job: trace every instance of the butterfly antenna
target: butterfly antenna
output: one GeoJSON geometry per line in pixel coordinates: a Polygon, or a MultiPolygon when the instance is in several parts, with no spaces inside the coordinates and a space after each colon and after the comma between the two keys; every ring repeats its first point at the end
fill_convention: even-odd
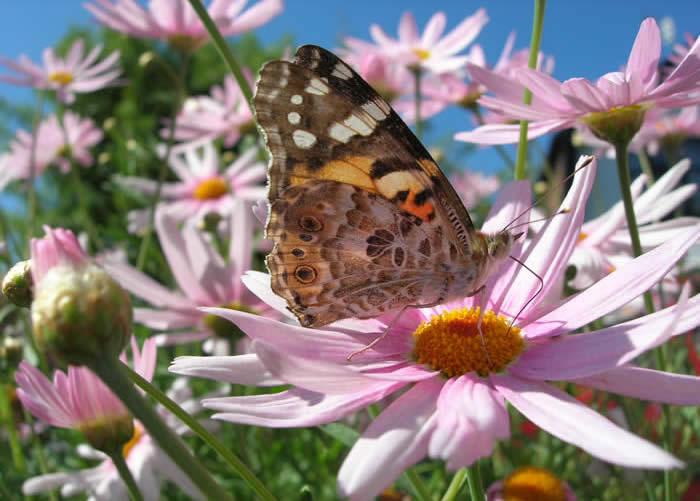
{"type": "MultiPolygon", "coordinates": [[[[546,198],[551,191],[561,186],[572,178],[580,171],[589,165],[593,160],[592,156],[585,160],[581,166],[576,169],[562,180],[555,185],[551,187],[547,192],[540,197],[532,204],[512,220],[502,231],[504,232],[508,230],[517,220],[546,198]]],[[[553,215],[557,215],[563,211],[561,211],[553,215]]]]}
{"type": "Polygon", "coordinates": [[[529,224],[548,220],[553,218],[558,215],[568,214],[572,209],[566,208],[558,211],[550,216],[545,217],[524,222],[520,223],[510,226],[511,230],[518,227],[523,226],[529,225],[529,224]]]}
{"type": "Polygon", "coordinates": [[[346,359],[348,362],[352,360],[352,358],[372,348],[385,338],[395,324],[406,310],[410,308],[424,308],[433,307],[439,305],[443,300],[441,299],[433,303],[419,305],[419,304],[403,306],[399,312],[388,324],[381,335],[376,338],[370,343],[359,350],[351,353],[346,359]]]}
{"type": "Polygon", "coordinates": [[[541,277],[522,261],[518,259],[513,256],[509,256],[510,258],[518,263],[531,273],[538,279],[539,283],[539,287],[537,291],[521,308],[516,315],[511,321],[508,329],[506,335],[507,336],[510,332],[514,323],[527,306],[540,294],[544,287],[544,283],[542,277],[541,277]]]}

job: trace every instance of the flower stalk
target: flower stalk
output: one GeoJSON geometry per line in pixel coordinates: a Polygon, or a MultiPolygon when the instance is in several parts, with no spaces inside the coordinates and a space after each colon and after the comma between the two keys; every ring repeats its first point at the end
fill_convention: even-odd
{"type": "Polygon", "coordinates": [[[155,218],[155,212],[160,200],[162,192],[162,188],[167,173],[171,151],[174,143],[174,139],[176,119],[178,113],[184,101],[185,95],[185,77],[189,59],[188,53],[182,53],[179,70],[176,74],[175,84],[177,97],[169,128],[168,137],[164,157],[161,162],[158,177],[156,189],[151,204],[149,216],[149,220],[139,251],[137,258],[137,268],[140,272],[145,265],[152,237],[155,218]]]}
{"type": "Polygon", "coordinates": [[[108,355],[94,359],[88,367],[95,372],[143,425],[151,436],[161,448],[179,467],[208,499],[217,499],[221,501],[232,501],[231,496],[221,487],[215,481],[199,461],[187,448],[180,438],[167,427],[153,409],[134,388],[124,371],[121,363],[115,358],[108,355]]]}
{"type": "Polygon", "coordinates": [[[411,68],[415,81],[415,133],[419,140],[422,140],[423,124],[421,113],[422,96],[421,91],[422,70],[421,66],[417,65],[411,68]]]}
{"type": "MultiPolygon", "coordinates": [[[[40,90],[37,94],[36,106],[32,126],[32,136],[30,150],[30,159],[28,185],[28,201],[29,223],[29,231],[27,237],[27,246],[34,235],[37,210],[37,201],[35,187],[35,182],[37,173],[35,164],[36,158],[37,135],[43,112],[44,92],[40,90]]],[[[29,253],[29,247],[27,247],[27,253],[29,253]]]]}
{"type": "Polygon", "coordinates": [[[450,484],[441,499],[441,501],[454,501],[460,491],[466,480],[467,474],[467,468],[462,468],[455,473],[450,484]]]}
{"type": "Polygon", "coordinates": [[[131,381],[171,412],[203,440],[225,460],[235,472],[241,476],[261,499],[268,501],[276,501],[275,497],[245,464],[236,455],[195,419],[164,393],[141,376],[127,365],[123,363],[123,367],[131,381]]]}
{"type": "MultiPolygon", "coordinates": [[[[529,53],[528,67],[532,69],[536,68],[537,64],[542,33],[544,16],[546,4],[546,0],[535,0],[535,11],[529,53]]],[[[514,177],[515,180],[522,180],[526,179],[526,171],[528,120],[520,120],[520,132],[514,177]]],[[[530,106],[532,99],[532,94],[530,90],[526,88],[523,97],[523,103],[530,106]]]]}
{"type": "Polygon", "coordinates": [[[199,17],[202,23],[208,32],[214,44],[225,63],[233,75],[245,97],[249,107],[253,97],[253,92],[240,67],[237,63],[232,53],[230,48],[226,42],[204,6],[200,0],[190,0],[188,1],[199,17]]]}
{"type": "Polygon", "coordinates": [[[121,453],[121,451],[115,451],[107,453],[119,473],[121,478],[126,486],[132,501],[143,501],[143,497],[133,476],[127,465],[124,457],[121,453]]]}
{"type": "Polygon", "coordinates": [[[470,499],[473,501],[485,501],[485,494],[479,466],[479,462],[477,459],[473,464],[466,468],[466,476],[470,494],[470,499]]]}

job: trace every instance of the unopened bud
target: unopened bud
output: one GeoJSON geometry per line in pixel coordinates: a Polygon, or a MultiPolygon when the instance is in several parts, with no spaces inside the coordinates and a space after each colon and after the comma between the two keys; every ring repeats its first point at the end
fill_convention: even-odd
{"type": "Polygon", "coordinates": [[[28,308],[32,304],[34,285],[31,270],[31,260],[27,260],[19,262],[12,266],[5,276],[2,282],[2,291],[9,301],[18,306],[28,308]]]}
{"type": "Polygon", "coordinates": [[[134,435],[135,428],[132,416],[126,412],[126,414],[117,416],[112,416],[82,424],[79,428],[90,445],[99,450],[109,453],[117,452],[121,453],[123,448],[129,443],[134,435]]]}
{"type": "Polygon", "coordinates": [[[116,358],[125,346],[131,334],[132,309],[128,293],[102,269],[92,263],[88,262],[82,266],[59,265],[51,268],[38,285],[32,307],[32,316],[34,337],[38,346],[69,364],[76,365],[83,365],[93,362],[96,357],[112,356],[116,358]]]}

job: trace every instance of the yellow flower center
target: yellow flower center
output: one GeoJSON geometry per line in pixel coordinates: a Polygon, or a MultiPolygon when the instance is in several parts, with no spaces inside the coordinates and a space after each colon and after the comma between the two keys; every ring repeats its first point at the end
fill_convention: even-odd
{"type": "Polygon", "coordinates": [[[506,501],[566,501],[567,495],[564,487],[561,481],[553,474],[548,470],[542,468],[527,466],[518,469],[511,473],[503,482],[503,499],[506,501]]]}
{"type": "Polygon", "coordinates": [[[577,244],[578,243],[580,243],[584,241],[588,236],[585,232],[581,232],[579,235],[577,244]]]}
{"type": "Polygon", "coordinates": [[[219,198],[228,192],[228,186],[224,178],[220,177],[207,179],[198,184],[194,190],[193,195],[196,198],[202,200],[219,198]]]}
{"type": "Polygon", "coordinates": [[[483,342],[478,329],[479,308],[459,308],[434,316],[428,321],[422,323],[413,334],[415,341],[414,356],[418,363],[427,365],[449,377],[460,376],[474,371],[483,377],[492,372],[500,372],[520,354],[524,347],[524,342],[520,334],[520,328],[510,327],[506,317],[495,315],[490,309],[483,315],[481,330],[483,334],[483,342]]]}
{"type": "MultiPolygon", "coordinates": [[[[203,319],[204,325],[214,333],[217,337],[226,339],[237,340],[246,335],[234,324],[229,320],[213,314],[208,314],[203,319]]],[[[251,308],[238,303],[231,303],[218,306],[220,307],[248,313],[257,314],[258,312],[251,308]]]]}
{"type": "Polygon", "coordinates": [[[126,458],[131,450],[139,441],[144,434],[141,425],[134,423],[134,432],[132,437],[123,447],[123,456],[126,458]]]}
{"type": "Polygon", "coordinates": [[[413,53],[422,61],[423,61],[429,58],[431,54],[428,50],[419,48],[417,48],[412,50],[413,53]]]}
{"type": "Polygon", "coordinates": [[[70,84],[74,79],[73,75],[69,72],[65,71],[57,71],[49,74],[49,80],[52,82],[57,83],[63,86],[70,84]]]}

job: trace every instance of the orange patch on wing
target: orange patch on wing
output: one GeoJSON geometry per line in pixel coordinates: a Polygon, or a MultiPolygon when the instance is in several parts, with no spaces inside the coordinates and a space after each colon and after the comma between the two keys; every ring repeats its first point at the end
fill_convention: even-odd
{"type": "Polygon", "coordinates": [[[421,205],[416,204],[415,200],[416,194],[415,192],[409,192],[409,194],[404,202],[399,201],[398,205],[405,211],[425,221],[429,221],[434,217],[435,211],[433,204],[430,202],[426,202],[421,205]]]}
{"type": "Polygon", "coordinates": [[[329,180],[352,185],[370,192],[378,192],[374,182],[369,175],[371,167],[375,159],[363,156],[353,156],[337,160],[334,160],[322,166],[320,169],[314,170],[309,169],[307,163],[300,163],[294,166],[293,172],[290,177],[290,184],[293,185],[301,184],[309,179],[329,180]]]}

